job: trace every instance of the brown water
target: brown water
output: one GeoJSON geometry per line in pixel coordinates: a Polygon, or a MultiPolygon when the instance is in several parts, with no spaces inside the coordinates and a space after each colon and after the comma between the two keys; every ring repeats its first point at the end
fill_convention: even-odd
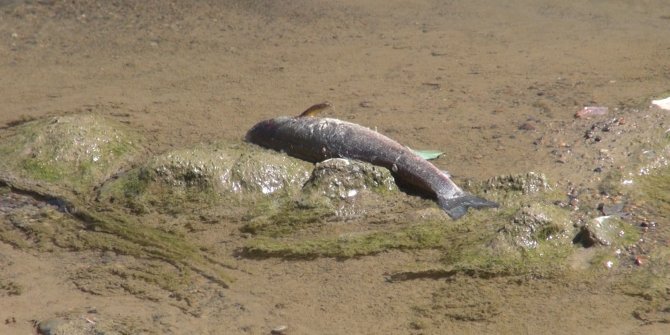
{"type": "MultiPolygon", "coordinates": [[[[571,141],[581,130],[561,129],[582,106],[639,107],[670,93],[670,5],[665,1],[360,1],[153,1],[0,1],[0,125],[27,118],[84,111],[108,115],[141,129],[156,142],[154,152],[221,139],[241,139],[247,129],[261,118],[297,114],[310,105],[327,100],[335,106],[328,115],[366,125],[415,148],[438,149],[447,152],[436,164],[460,178],[484,179],[499,174],[544,171],[555,181],[581,177],[564,170],[548,150],[538,150],[538,138],[548,130],[561,134],[556,141],[571,141]]],[[[67,279],[80,260],[96,256],[88,254],[29,254],[0,243],[0,263],[6,275],[24,286],[21,296],[0,297],[0,319],[15,318],[17,322],[0,323],[1,334],[30,333],[31,321],[94,306],[104,314],[133,319],[147,330],[162,333],[268,333],[272,327],[287,323],[291,334],[486,333],[669,333],[667,323],[646,324],[630,312],[641,298],[621,294],[613,295],[591,286],[578,287],[541,281],[520,286],[502,279],[487,282],[463,277],[452,281],[418,280],[388,285],[382,275],[403,265],[439,257],[430,253],[391,253],[345,261],[328,259],[288,262],[277,260],[249,261],[240,280],[219,300],[213,301],[199,316],[187,315],[172,305],[139,299],[127,293],[101,297],[81,292],[67,279]],[[443,303],[450,300],[462,302],[459,308],[443,303]],[[468,320],[470,315],[484,315],[480,320],[468,320]]]]}

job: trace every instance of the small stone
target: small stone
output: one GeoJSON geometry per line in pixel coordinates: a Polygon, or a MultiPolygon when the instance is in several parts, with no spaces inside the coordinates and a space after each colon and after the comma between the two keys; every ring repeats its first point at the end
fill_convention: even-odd
{"type": "Polygon", "coordinates": [[[607,107],[597,106],[586,106],[588,107],[583,107],[580,111],[576,112],[575,117],[576,118],[586,118],[594,116],[606,115],[608,113],[608,109],[607,107]]]}
{"type": "Polygon", "coordinates": [[[517,129],[527,131],[536,130],[536,127],[532,124],[528,122],[526,122],[522,124],[517,129]]]}
{"type": "Polygon", "coordinates": [[[615,218],[614,216],[600,216],[587,223],[582,227],[580,233],[575,238],[575,242],[580,242],[585,247],[590,247],[596,245],[596,244],[606,246],[612,245],[616,239],[622,237],[623,232],[620,226],[620,220],[615,218]]]}
{"type": "Polygon", "coordinates": [[[38,326],[38,333],[44,335],[52,335],[56,334],[58,329],[67,322],[67,321],[63,319],[56,318],[40,322],[38,326]]]}
{"type": "Polygon", "coordinates": [[[288,330],[288,326],[284,325],[281,325],[276,327],[271,330],[271,334],[276,335],[282,335],[286,334],[287,330],[288,330]]]}

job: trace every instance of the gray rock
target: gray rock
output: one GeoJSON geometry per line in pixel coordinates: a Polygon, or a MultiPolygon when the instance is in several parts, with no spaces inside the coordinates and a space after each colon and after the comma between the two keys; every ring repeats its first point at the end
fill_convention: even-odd
{"type": "Polygon", "coordinates": [[[580,241],[586,248],[597,244],[598,245],[608,246],[625,236],[625,231],[621,228],[622,221],[616,217],[612,216],[601,216],[594,219],[582,226],[580,232],[576,238],[576,240],[580,241]]]}
{"type": "Polygon", "coordinates": [[[397,189],[394,179],[389,170],[364,162],[339,158],[324,161],[316,164],[311,176],[305,185],[305,189],[311,192],[317,192],[331,199],[338,199],[342,200],[355,197],[363,190],[368,190],[376,192],[385,192],[392,191],[397,189]]]}
{"type": "Polygon", "coordinates": [[[398,190],[394,180],[389,170],[384,168],[360,161],[336,158],[317,163],[310,178],[304,185],[300,202],[310,208],[322,208],[322,211],[328,212],[337,217],[347,219],[364,216],[384,209],[391,205],[388,195],[392,194],[397,195],[398,190]]]}
{"type": "Polygon", "coordinates": [[[536,203],[522,206],[516,214],[512,221],[499,230],[499,235],[494,244],[496,248],[515,249],[531,249],[535,248],[544,241],[557,240],[562,240],[568,243],[569,232],[571,228],[571,222],[569,216],[569,212],[561,208],[555,206],[536,203]]]}
{"type": "Polygon", "coordinates": [[[246,192],[259,193],[265,195],[275,194],[280,191],[284,191],[288,193],[294,193],[300,190],[304,184],[308,179],[313,166],[309,163],[269,150],[260,149],[257,147],[249,145],[245,145],[245,147],[254,149],[245,150],[235,163],[231,168],[229,179],[225,180],[222,175],[221,181],[233,192],[246,192]]]}
{"type": "Polygon", "coordinates": [[[96,333],[94,329],[95,325],[83,319],[69,319],[55,318],[40,322],[38,326],[38,332],[42,335],[92,335],[96,333]]]}

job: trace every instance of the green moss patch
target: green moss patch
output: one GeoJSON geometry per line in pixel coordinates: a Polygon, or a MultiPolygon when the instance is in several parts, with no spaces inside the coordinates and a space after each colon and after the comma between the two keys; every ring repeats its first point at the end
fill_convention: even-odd
{"type": "Polygon", "coordinates": [[[0,153],[3,157],[0,166],[7,173],[17,177],[54,183],[58,183],[60,187],[67,187],[78,192],[88,192],[95,186],[125,167],[144,152],[143,138],[120,123],[92,114],[75,114],[31,121],[23,123],[2,134],[0,145],[0,153]]]}
{"type": "Polygon", "coordinates": [[[444,237],[449,229],[444,224],[437,222],[428,222],[417,225],[386,231],[360,232],[340,234],[335,236],[317,238],[283,239],[275,239],[268,237],[257,237],[244,247],[245,255],[255,257],[313,258],[318,257],[328,257],[345,258],[375,254],[392,249],[425,249],[442,248],[444,241],[444,237]]]}

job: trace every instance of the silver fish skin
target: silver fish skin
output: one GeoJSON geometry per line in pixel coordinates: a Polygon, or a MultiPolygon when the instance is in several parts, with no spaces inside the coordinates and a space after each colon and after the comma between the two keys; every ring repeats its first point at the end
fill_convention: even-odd
{"type": "Polygon", "coordinates": [[[497,203],[486,200],[465,192],[452,181],[447,175],[432,164],[401,144],[375,131],[360,125],[336,119],[305,116],[303,117],[279,117],[259,122],[246,133],[245,140],[263,147],[280,151],[297,158],[316,163],[332,158],[348,158],[367,162],[390,169],[395,178],[429,195],[436,197],[441,208],[453,219],[458,219],[467,213],[468,208],[489,208],[498,207],[497,203]]]}

